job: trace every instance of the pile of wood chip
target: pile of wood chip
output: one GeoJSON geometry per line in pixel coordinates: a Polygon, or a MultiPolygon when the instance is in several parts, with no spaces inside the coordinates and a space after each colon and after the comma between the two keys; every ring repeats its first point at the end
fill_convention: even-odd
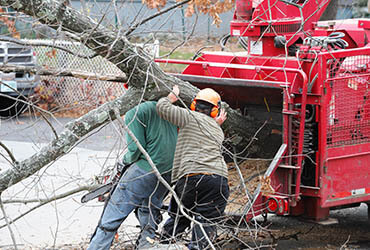
{"type": "Polygon", "coordinates": [[[237,167],[234,163],[229,163],[228,166],[229,170],[229,174],[228,178],[229,180],[230,194],[228,204],[226,208],[225,212],[229,214],[241,214],[249,200],[249,197],[252,197],[259,184],[261,184],[261,193],[273,193],[274,191],[269,183],[270,179],[264,179],[263,176],[268,167],[270,162],[267,160],[256,160],[250,159],[244,161],[240,164],[238,166],[242,174],[244,183],[248,193],[248,196],[242,184],[242,181],[238,172],[237,167]]]}

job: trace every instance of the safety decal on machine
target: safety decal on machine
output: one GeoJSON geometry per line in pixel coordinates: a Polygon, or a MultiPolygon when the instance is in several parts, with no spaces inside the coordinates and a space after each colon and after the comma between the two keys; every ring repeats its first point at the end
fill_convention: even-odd
{"type": "Polygon", "coordinates": [[[351,190],[351,195],[359,195],[367,193],[366,192],[365,188],[363,188],[359,189],[351,190]]]}
{"type": "Polygon", "coordinates": [[[263,44],[262,40],[256,39],[250,39],[250,53],[253,54],[258,55],[262,55],[263,53],[263,44]]]}
{"type": "Polygon", "coordinates": [[[240,36],[240,31],[241,30],[235,29],[232,30],[233,36],[240,36]]]}
{"type": "Polygon", "coordinates": [[[370,194],[370,188],[359,188],[361,189],[356,189],[349,191],[345,191],[336,193],[331,196],[336,199],[341,198],[346,198],[352,196],[357,196],[370,194]]]}

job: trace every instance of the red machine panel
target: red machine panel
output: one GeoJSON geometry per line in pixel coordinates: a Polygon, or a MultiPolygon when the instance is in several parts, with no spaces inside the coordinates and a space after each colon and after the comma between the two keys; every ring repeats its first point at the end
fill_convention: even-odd
{"type": "MultiPolygon", "coordinates": [[[[370,73],[370,19],[358,19],[335,21],[318,21],[330,1],[314,0],[276,1],[260,0],[237,0],[229,37],[238,36],[240,45],[247,51],[241,52],[204,52],[194,61],[157,59],[155,62],[188,64],[188,68],[176,76],[191,83],[200,88],[211,87],[220,92],[224,101],[228,102],[231,107],[240,109],[243,114],[258,117],[260,122],[265,118],[269,126],[281,132],[272,161],[264,176],[270,180],[275,193],[266,195],[260,193],[258,188],[245,217],[249,219],[263,212],[298,215],[318,220],[328,218],[330,208],[356,205],[360,202],[370,203],[370,73]]],[[[272,144],[270,140],[265,143],[272,144]]]]}
{"type": "Polygon", "coordinates": [[[356,56],[340,57],[335,60],[331,59],[328,60],[328,75],[331,76],[326,82],[328,92],[326,96],[326,121],[325,125],[326,139],[326,149],[325,151],[322,172],[321,197],[321,207],[327,207],[336,206],[365,201],[370,199],[370,85],[370,55],[365,54],[356,56]]]}

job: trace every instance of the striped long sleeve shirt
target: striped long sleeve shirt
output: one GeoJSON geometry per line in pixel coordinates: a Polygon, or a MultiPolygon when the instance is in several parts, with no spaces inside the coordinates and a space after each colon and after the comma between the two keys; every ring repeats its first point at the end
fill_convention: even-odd
{"type": "Polygon", "coordinates": [[[175,182],[182,177],[188,174],[197,173],[206,173],[219,175],[227,178],[227,167],[222,155],[221,150],[222,143],[224,139],[224,134],[221,128],[215,120],[208,115],[176,106],[171,103],[168,97],[164,97],[159,100],[157,104],[157,111],[160,117],[170,122],[179,127],[179,133],[175,153],[172,174],[172,181],[175,182]]]}

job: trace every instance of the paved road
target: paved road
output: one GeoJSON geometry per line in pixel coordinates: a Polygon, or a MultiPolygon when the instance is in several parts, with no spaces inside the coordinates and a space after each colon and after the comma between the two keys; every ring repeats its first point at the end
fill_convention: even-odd
{"type": "MultiPolygon", "coordinates": [[[[74,148],[70,152],[37,173],[8,189],[1,195],[4,202],[16,199],[25,200],[37,198],[41,199],[53,196],[92,183],[96,176],[101,176],[106,168],[113,165],[117,156],[121,154],[124,147],[119,135],[116,124],[110,124],[99,130],[95,131],[74,148]]],[[[83,191],[61,200],[47,204],[33,211],[23,218],[15,222],[12,226],[18,246],[21,250],[26,246],[33,249],[44,249],[53,245],[67,244],[76,246],[87,242],[89,235],[93,232],[101,213],[102,203],[94,201],[84,204],[80,203],[81,196],[87,191],[83,191]]],[[[28,158],[53,139],[54,135],[48,124],[38,117],[21,116],[15,119],[1,119],[0,130],[0,141],[6,145],[18,160],[22,160],[28,158]]],[[[37,204],[31,202],[27,204],[7,203],[5,209],[8,216],[13,219],[37,204]]],[[[3,215],[0,213],[0,249],[13,249],[13,244],[7,227],[1,228],[4,223],[3,215]]],[[[57,133],[63,130],[63,126],[72,120],[68,118],[49,119],[57,133]]],[[[10,167],[6,159],[0,156],[0,172],[10,167]]],[[[134,216],[127,220],[126,226],[135,230],[136,220],[134,216]]],[[[6,154],[0,147],[0,153],[6,154]]]]}
{"type": "MultiPolygon", "coordinates": [[[[49,143],[54,137],[53,131],[48,123],[43,119],[39,117],[21,115],[20,117],[12,119],[7,119],[1,118],[0,122],[0,140],[18,141],[40,143],[49,143]]],[[[77,146],[93,150],[98,150],[109,151],[113,148],[123,144],[121,139],[120,134],[117,129],[118,128],[117,123],[110,123],[104,127],[93,132],[77,146]]],[[[74,120],[70,118],[50,118],[49,121],[54,128],[58,133],[63,130],[64,125],[74,120]]]]}

